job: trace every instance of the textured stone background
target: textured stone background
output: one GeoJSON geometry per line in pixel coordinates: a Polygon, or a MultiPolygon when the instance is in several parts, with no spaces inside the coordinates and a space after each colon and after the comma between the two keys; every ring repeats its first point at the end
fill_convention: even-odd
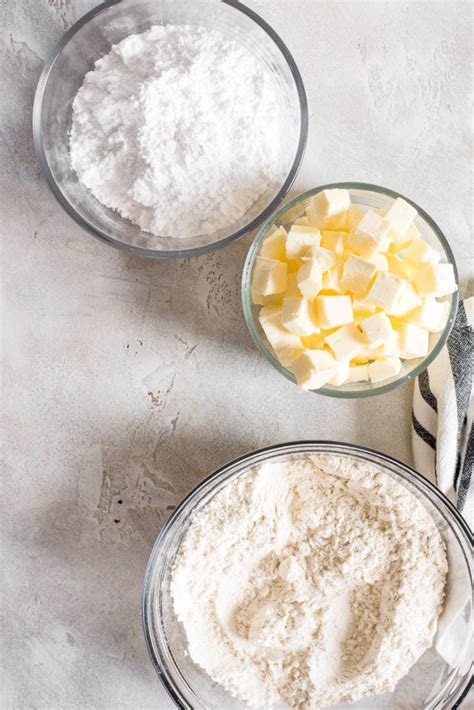
{"type": "MultiPolygon", "coordinates": [[[[302,392],[275,373],[255,350],[242,319],[239,298],[240,273],[251,237],[216,253],[198,259],[158,263],[127,256],[95,241],[72,222],[57,205],[40,174],[33,151],[30,125],[33,94],[43,63],[62,33],[95,3],[86,0],[2,0],[2,143],[1,174],[3,256],[4,384],[4,438],[7,445],[6,474],[3,480],[4,576],[3,662],[6,673],[1,705],[4,710],[74,708],[141,709],[172,708],[149,663],[141,633],[140,594],[146,559],[161,525],[182,496],[209,471],[237,455],[259,446],[299,438],[332,438],[371,446],[410,462],[410,387],[367,401],[336,401],[302,392]]],[[[470,238],[470,4],[465,2],[319,2],[311,0],[248,0],[280,33],[297,60],[307,87],[311,118],[310,136],[305,160],[293,194],[328,181],[357,180],[384,184],[410,196],[430,213],[451,240],[465,286],[472,269],[470,238]]]]}

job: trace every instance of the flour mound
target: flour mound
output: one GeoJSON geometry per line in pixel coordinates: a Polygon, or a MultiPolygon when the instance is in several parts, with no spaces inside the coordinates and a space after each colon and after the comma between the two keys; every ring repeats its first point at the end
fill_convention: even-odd
{"type": "Polygon", "coordinates": [[[99,201],[153,234],[183,238],[208,234],[231,226],[241,219],[258,198],[275,185],[281,175],[278,158],[284,139],[278,87],[265,65],[244,47],[219,33],[198,27],[168,25],[153,27],[143,34],[131,35],[113,47],[86,76],[74,100],[70,145],[71,163],[79,179],[99,201]]]}
{"type": "Polygon", "coordinates": [[[171,588],[176,613],[185,628],[191,658],[230,693],[253,707],[268,708],[278,703],[300,710],[354,701],[369,695],[390,691],[432,643],[443,602],[447,568],[445,545],[430,515],[408,490],[377,468],[350,458],[315,454],[283,463],[268,463],[255,468],[227,485],[196,515],[181,544],[173,570],[171,588]]]}

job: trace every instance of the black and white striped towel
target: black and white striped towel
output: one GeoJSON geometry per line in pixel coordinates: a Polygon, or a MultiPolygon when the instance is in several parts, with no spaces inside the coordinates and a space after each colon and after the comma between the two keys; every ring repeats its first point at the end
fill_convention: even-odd
{"type": "Polygon", "coordinates": [[[473,348],[474,296],[460,303],[454,326],[447,343],[430,367],[418,377],[415,386],[412,421],[413,425],[412,436],[415,468],[438,486],[443,493],[456,505],[472,529],[474,528],[474,446],[473,423],[474,406],[473,389],[473,348]]]}

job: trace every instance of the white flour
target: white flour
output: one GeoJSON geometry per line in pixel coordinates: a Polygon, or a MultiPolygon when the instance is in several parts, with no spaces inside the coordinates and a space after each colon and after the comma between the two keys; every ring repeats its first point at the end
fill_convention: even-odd
{"type": "Polygon", "coordinates": [[[202,234],[206,235],[236,223],[279,176],[278,156],[281,149],[283,128],[276,84],[263,63],[245,48],[217,32],[189,26],[155,26],[145,33],[130,36],[112,48],[109,54],[96,62],[95,69],[87,74],[74,100],[70,147],[72,165],[80,180],[99,201],[153,234],[186,238],[202,234]]]}
{"type": "Polygon", "coordinates": [[[353,701],[371,694],[390,691],[432,643],[444,597],[447,563],[444,543],[431,517],[413,495],[383,472],[369,465],[342,457],[316,455],[285,463],[264,464],[229,484],[195,517],[182,543],[173,572],[171,588],[177,616],[185,627],[191,657],[221,686],[253,707],[267,707],[279,702],[300,710],[353,701]]]}

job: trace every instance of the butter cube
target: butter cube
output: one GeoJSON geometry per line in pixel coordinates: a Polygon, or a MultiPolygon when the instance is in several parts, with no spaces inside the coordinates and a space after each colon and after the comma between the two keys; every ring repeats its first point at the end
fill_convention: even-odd
{"type": "Polygon", "coordinates": [[[415,276],[413,282],[417,291],[421,295],[426,296],[430,295],[435,296],[444,296],[454,292],[457,290],[453,266],[450,264],[430,264],[419,271],[415,276]]]}
{"type": "Polygon", "coordinates": [[[358,326],[354,323],[349,324],[339,328],[332,334],[326,338],[326,342],[334,353],[336,360],[341,361],[349,361],[356,357],[360,351],[365,345],[365,339],[358,326]]]}
{"type": "Polygon", "coordinates": [[[303,298],[285,297],[283,300],[281,318],[282,325],[289,331],[297,336],[308,335],[318,331],[318,329],[313,319],[310,305],[308,301],[303,298]]]}
{"type": "Polygon", "coordinates": [[[388,357],[381,360],[376,360],[368,365],[369,378],[373,383],[397,376],[401,370],[402,364],[399,358],[393,357],[388,357]]]}
{"type": "Polygon", "coordinates": [[[429,346],[429,332],[411,323],[407,323],[402,326],[400,333],[401,357],[405,359],[411,359],[424,357],[428,354],[429,346]]]}
{"type": "Polygon", "coordinates": [[[388,261],[385,255],[380,253],[377,253],[368,258],[368,261],[375,266],[377,271],[388,271],[388,261]]]}
{"type": "Polygon", "coordinates": [[[349,365],[349,371],[348,376],[345,382],[360,382],[369,380],[369,376],[368,365],[364,364],[358,365],[349,365]]]}
{"type": "Polygon", "coordinates": [[[322,268],[323,272],[327,271],[337,264],[337,256],[331,251],[325,248],[318,246],[313,246],[307,254],[305,258],[310,258],[318,260],[322,268]]]}
{"type": "Polygon", "coordinates": [[[347,236],[347,232],[337,231],[333,231],[321,230],[321,239],[320,246],[333,252],[337,255],[343,256],[345,248],[345,243],[347,236]]]}
{"type": "Polygon", "coordinates": [[[347,228],[347,214],[351,205],[350,198],[348,191],[344,189],[328,189],[314,195],[310,203],[308,210],[310,222],[319,228],[339,230],[347,228]]]}
{"type": "Polygon", "coordinates": [[[277,357],[284,366],[289,366],[296,357],[304,351],[300,338],[286,330],[281,323],[281,309],[273,307],[267,307],[260,310],[259,319],[261,326],[270,345],[274,351],[277,357]]]}
{"type": "Polygon", "coordinates": [[[347,230],[351,232],[355,230],[356,227],[363,218],[364,212],[358,207],[354,205],[351,205],[348,211],[347,216],[347,230]]]}
{"type": "Polygon", "coordinates": [[[321,332],[314,333],[308,336],[301,336],[301,341],[305,349],[309,349],[314,350],[324,349],[325,338],[326,334],[330,331],[319,331],[321,332]]]}
{"type": "Polygon", "coordinates": [[[390,321],[387,315],[383,312],[379,312],[367,318],[362,319],[359,324],[362,331],[366,338],[370,348],[375,348],[383,344],[391,341],[393,334],[393,329],[390,321]]]}
{"type": "Polygon", "coordinates": [[[340,269],[338,265],[331,268],[323,273],[322,282],[322,286],[321,295],[343,294],[344,290],[340,282],[340,269]]]}
{"type": "Polygon", "coordinates": [[[287,265],[280,261],[260,256],[256,256],[252,285],[252,289],[256,294],[269,295],[285,292],[287,285],[287,265]]]}
{"type": "Polygon", "coordinates": [[[390,314],[398,317],[402,317],[414,310],[416,308],[420,306],[421,302],[421,298],[416,292],[411,283],[404,281],[401,292],[397,301],[391,310],[390,314]]]}
{"type": "Polygon", "coordinates": [[[260,323],[278,314],[281,317],[281,306],[276,305],[266,305],[260,309],[259,314],[259,319],[260,323]]]}
{"type": "Polygon", "coordinates": [[[421,234],[414,224],[412,223],[403,237],[402,237],[392,228],[390,233],[392,238],[392,242],[390,245],[390,251],[393,253],[397,253],[401,251],[407,247],[412,240],[417,239],[422,239],[421,234]]]}
{"type": "Polygon", "coordinates": [[[399,238],[403,238],[407,232],[417,214],[417,210],[413,207],[402,198],[396,198],[385,214],[385,219],[389,222],[392,228],[399,236],[399,238]]]}
{"type": "Polygon", "coordinates": [[[323,271],[319,261],[315,259],[307,259],[297,272],[297,281],[298,287],[301,293],[306,299],[313,300],[318,294],[322,287],[323,271]]]}
{"type": "Polygon", "coordinates": [[[287,288],[286,292],[282,295],[280,295],[281,298],[286,297],[301,297],[301,293],[298,286],[297,277],[297,272],[288,274],[287,282],[287,288]]]}
{"type": "Polygon", "coordinates": [[[319,246],[321,238],[320,230],[313,227],[298,225],[293,225],[290,230],[286,242],[286,254],[288,259],[295,259],[300,258],[306,254],[312,246],[319,246]]]}
{"type": "Polygon", "coordinates": [[[310,224],[309,220],[305,214],[304,216],[300,217],[299,218],[295,220],[294,224],[298,226],[310,226],[310,224]]]}
{"type": "Polygon", "coordinates": [[[283,293],[265,296],[261,294],[256,293],[252,290],[251,292],[252,296],[252,303],[257,305],[268,306],[281,306],[283,298],[283,293]]]}
{"type": "Polygon", "coordinates": [[[398,255],[388,254],[386,256],[388,266],[388,270],[401,278],[409,281],[413,280],[414,277],[417,272],[417,268],[412,264],[409,263],[398,255]]]}
{"type": "Polygon", "coordinates": [[[264,239],[260,251],[260,255],[267,258],[282,261],[286,260],[286,246],[287,232],[283,227],[279,227],[264,239]]]}
{"type": "Polygon", "coordinates": [[[438,263],[440,260],[440,254],[431,247],[427,242],[420,238],[416,238],[411,241],[406,249],[404,249],[403,254],[404,258],[417,265],[424,265],[438,263]]]}
{"type": "Polygon", "coordinates": [[[373,351],[374,355],[378,358],[385,357],[394,357],[398,358],[401,357],[401,343],[400,332],[393,330],[391,339],[385,342],[373,351]]]}
{"type": "Polygon", "coordinates": [[[376,271],[375,265],[364,259],[355,255],[350,255],[344,264],[341,281],[341,285],[346,289],[355,293],[366,291],[376,271]]]}
{"type": "Polygon", "coordinates": [[[447,320],[450,307],[449,302],[439,302],[433,297],[427,297],[423,299],[421,306],[413,311],[408,317],[409,321],[430,332],[438,332],[443,330],[447,320]]]}
{"type": "Polygon", "coordinates": [[[297,258],[299,259],[293,259],[287,260],[287,267],[288,275],[292,274],[297,272],[301,266],[303,262],[301,258],[297,258]]]}
{"type": "Polygon", "coordinates": [[[354,232],[350,234],[347,244],[349,249],[363,257],[369,257],[378,252],[387,250],[390,242],[389,236],[390,226],[386,219],[369,210],[364,215],[362,219],[357,226],[354,232]]]}
{"type": "Polygon", "coordinates": [[[389,272],[382,271],[378,273],[372,286],[366,298],[366,300],[383,309],[389,314],[393,311],[407,282],[395,275],[389,272]]]}
{"type": "Polygon", "coordinates": [[[350,296],[344,295],[342,296],[319,296],[315,299],[316,311],[316,322],[319,328],[324,329],[328,329],[347,324],[354,320],[352,308],[352,304],[350,296]]]}
{"type": "Polygon", "coordinates": [[[330,352],[323,350],[306,350],[293,361],[292,367],[298,384],[306,390],[317,389],[327,383],[334,374],[334,359],[330,352]]]}
{"type": "Polygon", "coordinates": [[[334,373],[332,377],[328,380],[328,384],[338,386],[342,384],[348,380],[349,374],[349,362],[335,360],[334,365],[334,373]]]}
{"type": "Polygon", "coordinates": [[[369,303],[363,299],[355,298],[353,300],[353,311],[355,319],[360,319],[368,317],[374,314],[376,310],[376,305],[369,303]]]}

